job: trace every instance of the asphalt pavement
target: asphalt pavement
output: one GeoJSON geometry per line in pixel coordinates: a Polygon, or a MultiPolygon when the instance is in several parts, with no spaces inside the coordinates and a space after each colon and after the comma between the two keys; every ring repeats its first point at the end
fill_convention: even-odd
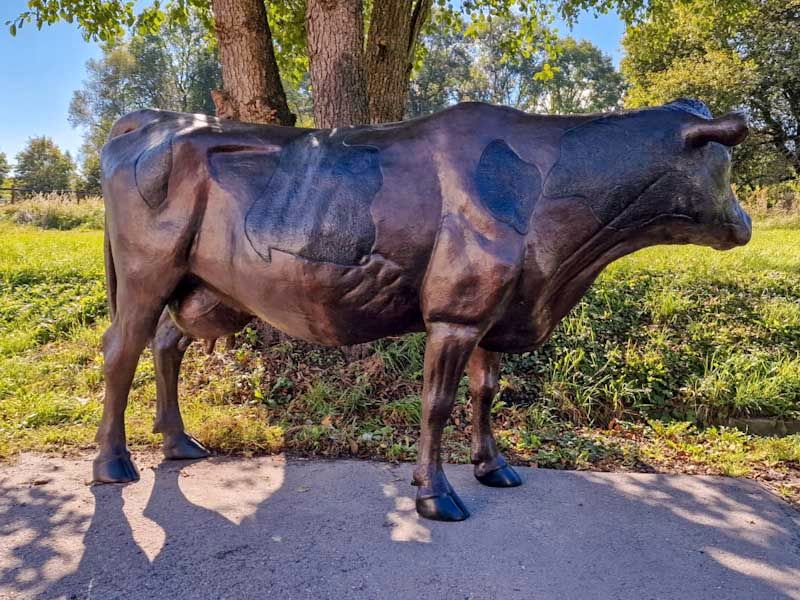
{"type": "Polygon", "coordinates": [[[88,486],[91,456],[72,458],[23,455],[12,465],[0,465],[0,598],[150,599],[345,598],[383,599],[652,599],[800,598],[800,513],[756,483],[748,480],[711,477],[519,469],[525,485],[510,490],[486,488],[473,479],[470,466],[447,466],[448,477],[473,514],[466,522],[447,524],[420,520],[415,513],[409,466],[363,461],[295,461],[281,456],[161,463],[156,455],[136,456],[143,478],[135,484],[88,486]]]}

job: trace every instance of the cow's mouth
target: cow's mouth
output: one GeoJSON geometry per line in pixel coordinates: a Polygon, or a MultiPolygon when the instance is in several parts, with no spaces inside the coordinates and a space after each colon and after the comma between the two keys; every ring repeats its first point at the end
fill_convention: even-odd
{"type": "Polygon", "coordinates": [[[747,219],[746,223],[726,223],[722,226],[724,233],[717,239],[716,243],[712,243],[712,247],[717,250],[727,250],[747,244],[750,240],[752,236],[752,231],[751,222],[749,216],[745,215],[747,219]]]}

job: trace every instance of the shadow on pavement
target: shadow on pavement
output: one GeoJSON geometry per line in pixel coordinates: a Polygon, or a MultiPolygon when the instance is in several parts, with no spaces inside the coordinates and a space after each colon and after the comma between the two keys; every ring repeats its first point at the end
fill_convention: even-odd
{"type": "Polygon", "coordinates": [[[414,511],[409,466],[355,461],[285,461],[279,457],[240,460],[218,459],[189,463],[162,463],[142,471],[142,481],[131,485],[82,486],[80,480],[89,463],[76,462],[50,474],[51,481],[33,486],[29,474],[59,459],[26,457],[21,465],[0,470],[0,597],[17,598],[634,598],[800,598],[800,519],[793,509],[750,481],[717,478],[522,470],[526,485],[510,490],[485,489],[472,479],[470,466],[449,466],[450,479],[472,511],[472,519],[455,525],[419,521],[414,511]]]}

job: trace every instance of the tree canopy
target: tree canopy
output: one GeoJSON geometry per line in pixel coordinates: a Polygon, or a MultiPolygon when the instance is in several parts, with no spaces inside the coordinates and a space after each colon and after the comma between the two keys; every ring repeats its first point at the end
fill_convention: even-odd
{"type": "MultiPolygon", "coordinates": [[[[326,127],[364,122],[379,122],[402,118],[419,33],[431,22],[433,0],[291,0],[267,3],[267,12],[263,0],[174,0],[143,5],[125,0],[28,0],[28,9],[8,24],[12,33],[29,22],[39,27],[62,20],[78,23],[87,38],[110,42],[121,38],[129,27],[143,35],[156,33],[164,23],[185,21],[194,12],[211,24],[216,13],[215,31],[222,62],[223,89],[215,95],[218,113],[255,122],[277,121],[291,125],[296,118],[287,110],[284,83],[295,87],[309,72],[316,125],[326,127]]],[[[553,37],[542,35],[542,27],[555,8],[549,0],[436,0],[436,26],[446,26],[449,21],[464,18],[469,24],[468,34],[481,29],[493,20],[516,16],[520,22],[515,35],[502,39],[502,56],[529,56],[540,50],[553,51],[553,37]]],[[[561,0],[559,7],[566,15],[572,14],[575,0],[561,0]]]]}
{"type": "Polygon", "coordinates": [[[25,148],[16,155],[15,178],[15,187],[36,192],[62,191],[72,189],[75,172],[75,165],[69,153],[61,150],[50,138],[42,136],[29,139],[25,148]]]}
{"type": "Polygon", "coordinates": [[[781,179],[800,174],[800,131],[800,0],[729,0],[723,10],[717,0],[692,0],[688,2],[676,2],[627,29],[624,41],[626,55],[622,63],[623,73],[631,85],[626,101],[627,105],[633,107],[657,104],[681,96],[695,97],[705,101],[716,114],[736,109],[745,111],[755,132],[737,155],[739,167],[736,171],[740,181],[750,183],[781,179]]]}
{"type": "Polygon", "coordinates": [[[506,53],[506,41],[515,37],[522,24],[516,15],[490,21],[469,33],[470,25],[462,20],[456,21],[446,28],[430,27],[421,40],[421,51],[424,56],[412,78],[408,112],[412,116],[436,111],[461,100],[477,100],[506,105],[528,111],[556,114],[610,110],[620,106],[624,89],[622,77],[615,69],[610,58],[589,42],[559,37],[542,25],[538,36],[540,40],[548,39],[554,48],[548,52],[544,41],[538,44],[539,51],[515,55],[506,53]]]}

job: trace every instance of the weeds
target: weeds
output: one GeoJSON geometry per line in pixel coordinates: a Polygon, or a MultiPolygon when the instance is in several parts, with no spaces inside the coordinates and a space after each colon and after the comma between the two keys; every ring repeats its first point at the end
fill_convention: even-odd
{"type": "Polygon", "coordinates": [[[6,221],[20,225],[31,225],[44,229],[64,230],[81,229],[102,229],[104,221],[104,210],[102,198],[87,198],[79,200],[71,196],[55,193],[39,195],[19,202],[0,204],[0,221],[6,221]]]}

